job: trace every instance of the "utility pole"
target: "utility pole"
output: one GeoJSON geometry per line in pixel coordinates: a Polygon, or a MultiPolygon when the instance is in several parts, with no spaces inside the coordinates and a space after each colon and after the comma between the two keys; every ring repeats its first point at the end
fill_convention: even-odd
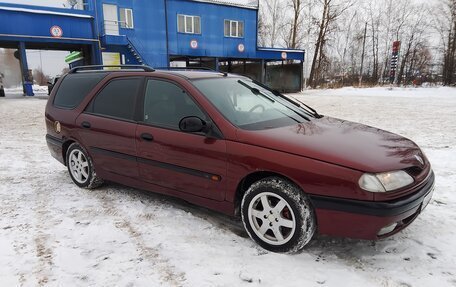
{"type": "Polygon", "coordinates": [[[367,23],[366,21],[365,26],[363,38],[363,44],[361,60],[360,74],[359,79],[359,86],[360,88],[362,84],[363,72],[363,67],[365,51],[365,46],[367,30],[367,23]]]}

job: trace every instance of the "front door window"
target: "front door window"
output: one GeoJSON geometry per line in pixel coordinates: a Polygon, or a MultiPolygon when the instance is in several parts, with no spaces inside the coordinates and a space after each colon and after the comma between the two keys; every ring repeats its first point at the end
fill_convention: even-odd
{"type": "Polygon", "coordinates": [[[147,83],[144,105],[144,122],[150,124],[172,129],[178,129],[180,120],[185,117],[190,116],[199,116],[202,120],[206,118],[204,114],[187,93],[178,86],[169,82],[158,80],[149,80],[147,83]]]}

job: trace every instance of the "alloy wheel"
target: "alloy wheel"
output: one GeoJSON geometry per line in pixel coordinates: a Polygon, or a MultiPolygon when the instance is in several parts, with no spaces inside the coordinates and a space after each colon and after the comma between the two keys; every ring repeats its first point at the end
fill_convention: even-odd
{"type": "Polygon", "coordinates": [[[277,194],[269,192],[262,192],[255,196],[250,202],[248,209],[248,219],[253,230],[260,239],[272,245],[282,245],[288,242],[292,238],[296,228],[296,220],[292,209],[286,200],[277,194]]]}
{"type": "Polygon", "coordinates": [[[81,184],[85,183],[88,180],[89,176],[89,165],[88,161],[86,157],[81,150],[75,149],[73,150],[72,150],[69,156],[69,168],[74,180],[81,184]]]}

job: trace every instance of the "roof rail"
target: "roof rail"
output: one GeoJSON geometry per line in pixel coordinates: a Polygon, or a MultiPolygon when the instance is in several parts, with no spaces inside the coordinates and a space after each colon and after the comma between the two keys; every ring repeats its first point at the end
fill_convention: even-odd
{"type": "Polygon", "coordinates": [[[201,70],[214,71],[214,72],[216,71],[212,69],[207,67],[197,67],[193,66],[189,67],[172,67],[169,66],[165,67],[158,67],[154,69],[161,70],[201,70]]]}
{"type": "Polygon", "coordinates": [[[110,72],[113,71],[120,71],[129,69],[132,70],[140,69],[145,71],[147,72],[151,72],[155,71],[155,69],[149,66],[145,65],[89,65],[87,66],[80,66],[72,68],[68,73],[71,74],[71,73],[75,73],[78,71],[84,70],[88,71],[93,70],[99,70],[103,68],[120,68],[117,70],[109,70],[110,72]]]}
{"type": "Polygon", "coordinates": [[[161,70],[197,70],[210,71],[218,73],[221,73],[225,78],[228,74],[225,72],[217,71],[213,69],[206,67],[197,67],[193,66],[187,67],[171,67],[167,66],[169,67],[159,67],[154,69],[161,70]]]}

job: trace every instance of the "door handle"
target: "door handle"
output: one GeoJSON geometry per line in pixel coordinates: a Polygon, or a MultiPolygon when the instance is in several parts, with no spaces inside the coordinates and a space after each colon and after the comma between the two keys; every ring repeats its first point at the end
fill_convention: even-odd
{"type": "Polygon", "coordinates": [[[85,121],[81,123],[81,125],[84,129],[85,128],[89,129],[91,126],[92,125],[88,122],[85,121]]]}
{"type": "Polygon", "coordinates": [[[154,139],[152,135],[148,133],[143,133],[140,135],[141,139],[142,139],[146,141],[153,141],[153,139],[154,139]]]}

